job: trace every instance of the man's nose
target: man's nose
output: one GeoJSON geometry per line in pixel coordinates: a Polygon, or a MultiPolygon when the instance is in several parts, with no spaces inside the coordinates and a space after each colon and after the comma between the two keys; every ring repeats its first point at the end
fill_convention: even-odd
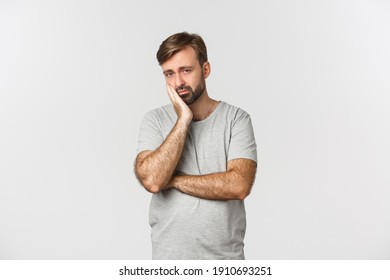
{"type": "Polygon", "coordinates": [[[181,74],[177,74],[175,77],[175,88],[177,88],[184,85],[185,83],[185,82],[182,77],[181,74]]]}

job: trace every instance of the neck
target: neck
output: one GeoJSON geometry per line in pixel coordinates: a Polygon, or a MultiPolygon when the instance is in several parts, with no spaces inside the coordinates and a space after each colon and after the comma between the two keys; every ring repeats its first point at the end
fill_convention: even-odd
{"type": "Polygon", "coordinates": [[[190,105],[189,107],[193,113],[193,120],[196,121],[200,121],[205,119],[215,110],[216,106],[219,102],[209,97],[206,89],[196,102],[190,105]]]}

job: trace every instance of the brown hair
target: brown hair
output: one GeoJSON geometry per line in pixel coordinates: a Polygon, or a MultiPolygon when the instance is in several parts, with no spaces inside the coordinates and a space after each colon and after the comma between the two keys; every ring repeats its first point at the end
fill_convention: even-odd
{"type": "Polygon", "coordinates": [[[171,36],[164,40],[160,46],[156,56],[159,63],[161,66],[165,62],[175,54],[186,46],[191,46],[195,51],[197,55],[198,60],[201,66],[208,60],[207,55],[207,49],[202,37],[196,34],[192,34],[185,32],[180,32],[182,33],[177,33],[171,36]]]}

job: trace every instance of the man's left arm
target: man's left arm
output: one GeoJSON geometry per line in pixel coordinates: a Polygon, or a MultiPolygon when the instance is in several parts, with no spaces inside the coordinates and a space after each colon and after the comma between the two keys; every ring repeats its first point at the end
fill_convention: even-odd
{"type": "Polygon", "coordinates": [[[201,198],[215,200],[243,200],[248,196],[250,192],[255,179],[257,164],[255,161],[249,159],[239,158],[228,161],[227,166],[227,172],[213,173],[205,175],[184,175],[173,176],[168,184],[168,185],[184,193],[201,198]]]}

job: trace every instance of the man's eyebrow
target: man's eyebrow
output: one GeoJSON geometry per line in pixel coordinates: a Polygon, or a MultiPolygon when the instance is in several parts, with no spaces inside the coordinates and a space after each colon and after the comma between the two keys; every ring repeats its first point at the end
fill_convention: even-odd
{"type": "Polygon", "coordinates": [[[188,69],[192,69],[195,67],[191,66],[183,66],[178,68],[180,69],[178,70],[188,69]]]}
{"type": "Polygon", "coordinates": [[[163,73],[164,75],[170,73],[174,72],[170,69],[163,71],[163,73]]]}
{"type": "MultiPolygon", "coordinates": [[[[179,71],[181,70],[188,69],[192,69],[195,67],[191,66],[181,66],[180,68],[179,66],[179,71]]],[[[164,71],[163,70],[163,74],[171,73],[175,71],[172,71],[174,70],[168,69],[164,71]]]]}

